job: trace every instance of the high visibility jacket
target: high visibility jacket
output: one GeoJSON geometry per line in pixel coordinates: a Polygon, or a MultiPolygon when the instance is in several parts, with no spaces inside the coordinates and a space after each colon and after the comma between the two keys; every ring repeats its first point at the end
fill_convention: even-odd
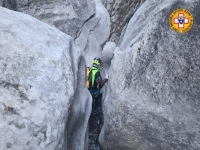
{"type": "Polygon", "coordinates": [[[91,69],[90,75],[89,90],[91,89],[94,90],[100,90],[103,85],[105,84],[104,79],[103,81],[100,73],[98,69],[99,68],[93,67],[91,69]]]}

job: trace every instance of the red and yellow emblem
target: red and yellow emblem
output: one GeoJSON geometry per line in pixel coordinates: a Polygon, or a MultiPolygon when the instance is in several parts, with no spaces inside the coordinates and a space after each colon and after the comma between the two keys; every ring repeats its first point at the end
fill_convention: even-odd
{"type": "Polygon", "coordinates": [[[194,21],[193,16],[187,9],[181,8],[179,9],[177,9],[172,12],[169,18],[169,24],[172,29],[176,32],[180,33],[184,33],[188,31],[192,28],[194,21]]]}

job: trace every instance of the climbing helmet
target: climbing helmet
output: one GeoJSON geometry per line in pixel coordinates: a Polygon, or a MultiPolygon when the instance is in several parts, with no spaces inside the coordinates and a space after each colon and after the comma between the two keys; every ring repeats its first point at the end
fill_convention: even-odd
{"type": "Polygon", "coordinates": [[[98,65],[96,66],[100,66],[101,62],[101,59],[99,57],[95,57],[93,60],[93,64],[98,65]]]}

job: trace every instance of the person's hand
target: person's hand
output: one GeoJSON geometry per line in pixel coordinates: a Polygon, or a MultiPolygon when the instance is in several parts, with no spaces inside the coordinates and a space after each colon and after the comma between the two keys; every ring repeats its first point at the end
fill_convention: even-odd
{"type": "Polygon", "coordinates": [[[105,80],[104,78],[104,84],[108,81],[107,77],[105,80]]]}

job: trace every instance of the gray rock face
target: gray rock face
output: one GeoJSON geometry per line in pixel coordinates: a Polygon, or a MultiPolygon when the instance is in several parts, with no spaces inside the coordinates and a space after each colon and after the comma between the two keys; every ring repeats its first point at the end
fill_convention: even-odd
{"type": "Polygon", "coordinates": [[[82,29],[78,38],[75,40],[77,44],[83,51],[84,57],[85,55],[87,65],[90,66],[94,57],[100,57],[102,52],[103,47],[108,39],[109,38],[110,30],[110,19],[109,15],[107,11],[99,0],[95,0],[95,16],[90,20],[86,22],[82,28],[82,29]]]}
{"type": "Polygon", "coordinates": [[[68,34],[75,38],[76,38],[77,34],[82,26],[85,22],[87,20],[94,16],[95,12],[95,5],[94,1],[88,0],[84,0],[80,1],[76,0],[56,0],[58,1],[52,0],[47,0],[49,1],[41,0],[3,0],[3,7],[4,7],[21,12],[31,15],[36,18],[46,23],[56,27],[57,28],[63,32],[68,34]]]}
{"type": "Polygon", "coordinates": [[[130,21],[121,45],[119,50],[115,51],[114,58],[111,63],[109,86],[105,99],[104,104],[104,124],[100,138],[100,142],[104,150],[120,150],[124,149],[129,150],[198,150],[200,149],[200,74],[200,17],[200,1],[178,0],[168,1],[163,0],[155,1],[147,0],[137,11],[130,21]],[[194,24],[191,30],[184,34],[179,34],[173,31],[169,26],[168,20],[171,12],[178,8],[186,8],[194,15],[194,24]]]}
{"type": "Polygon", "coordinates": [[[104,47],[102,53],[101,58],[102,62],[101,69],[101,74],[103,77],[107,74],[109,73],[109,69],[111,64],[111,60],[113,59],[114,51],[116,48],[116,44],[113,42],[107,42],[104,47]]]}
{"type": "Polygon", "coordinates": [[[145,0],[101,0],[104,5],[108,11],[110,15],[111,19],[111,28],[109,40],[114,42],[119,46],[123,38],[125,30],[129,21],[138,8],[142,5],[145,0]]]}
{"type": "Polygon", "coordinates": [[[84,59],[80,55],[80,50],[74,44],[72,38],[60,31],[27,15],[20,13],[11,11],[7,9],[0,7],[0,93],[0,134],[1,138],[0,143],[0,150],[10,149],[15,150],[32,150],[73,149],[75,144],[77,149],[84,149],[86,143],[78,141],[84,141],[91,107],[91,102],[90,95],[85,86],[85,75],[84,71],[80,72],[80,70],[84,70],[85,66],[84,59]],[[70,138],[74,141],[66,140],[70,138]],[[78,93],[82,94],[82,98],[78,93]],[[82,124],[82,128],[78,127],[82,124]],[[77,129],[80,132],[76,133],[77,129]]]}
{"type": "Polygon", "coordinates": [[[99,0],[47,0],[49,1],[41,0],[3,0],[3,6],[7,8],[25,13],[31,15],[40,20],[50,25],[54,26],[63,32],[66,33],[74,38],[77,44],[84,53],[86,60],[87,64],[90,65],[92,59],[96,56],[100,56],[103,46],[107,40],[109,36],[110,32],[110,20],[109,15],[107,11],[103,6],[99,0]]]}

